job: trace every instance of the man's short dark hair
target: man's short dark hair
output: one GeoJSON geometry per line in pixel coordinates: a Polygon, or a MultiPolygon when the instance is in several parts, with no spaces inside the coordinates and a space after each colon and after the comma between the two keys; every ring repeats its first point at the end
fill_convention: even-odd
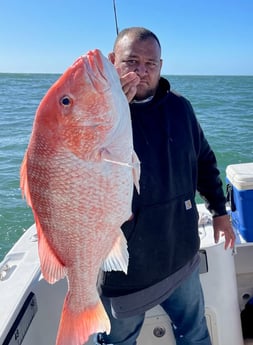
{"type": "Polygon", "coordinates": [[[141,27],[128,27],[130,28],[126,28],[119,32],[114,44],[114,51],[119,41],[126,35],[132,35],[136,37],[136,39],[140,40],[140,41],[152,38],[157,41],[158,44],[161,50],[161,46],[158,37],[151,31],[145,28],[141,27]]]}

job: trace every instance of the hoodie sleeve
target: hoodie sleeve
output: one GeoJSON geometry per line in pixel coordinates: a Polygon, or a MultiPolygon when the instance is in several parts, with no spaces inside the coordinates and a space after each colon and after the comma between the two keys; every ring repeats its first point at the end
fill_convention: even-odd
{"type": "Polygon", "coordinates": [[[213,217],[220,216],[226,214],[226,200],[223,189],[222,182],[220,176],[220,172],[217,166],[217,161],[214,153],[210,146],[198,121],[194,111],[190,102],[186,99],[186,104],[188,108],[188,113],[191,119],[191,123],[193,134],[197,164],[197,190],[204,201],[207,208],[211,213],[213,217]]]}
{"type": "Polygon", "coordinates": [[[212,213],[213,217],[220,216],[226,214],[226,200],[223,189],[222,185],[222,181],[220,177],[220,173],[217,167],[217,161],[215,155],[208,142],[204,135],[203,131],[199,125],[200,144],[200,148],[198,160],[198,172],[197,189],[200,195],[205,202],[207,209],[212,213]]]}

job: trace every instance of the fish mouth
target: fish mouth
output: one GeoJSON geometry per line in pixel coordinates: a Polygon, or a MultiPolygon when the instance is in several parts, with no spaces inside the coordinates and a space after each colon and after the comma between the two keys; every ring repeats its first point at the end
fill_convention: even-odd
{"type": "Polygon", "coordinates": [[[85,55],[80,58],[82,59],[84,66],[84,74],[88,77],[90,82],[97,92],[102,93],[110,89],[110,83],[107,77],[106,72],[106,63],[110,63],[107,60],[98,49],[97,49],[90,51],[85,55]]]}

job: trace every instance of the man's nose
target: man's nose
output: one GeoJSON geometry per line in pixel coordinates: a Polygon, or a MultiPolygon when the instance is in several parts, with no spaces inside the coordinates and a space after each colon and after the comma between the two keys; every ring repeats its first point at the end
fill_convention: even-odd
{"type": "Polygon", "coordinates": [[[146,64],[139,64],[135,69],[134,71],[138,76],[142,76],[146,74],[147,73],[147,69],[145,65],[146,64]]]}

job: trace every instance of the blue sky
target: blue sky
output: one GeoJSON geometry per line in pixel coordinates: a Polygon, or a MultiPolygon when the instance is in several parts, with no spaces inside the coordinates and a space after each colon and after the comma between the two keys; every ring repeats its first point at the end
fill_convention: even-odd
{"type": "MultiPolygon", "coordinates": [[[[144,26],[155,32],[161,41],[162,49],[162,57],[164,61],[162,73],[173,75],[253,75],[253,0],[116,0],[119,30],[131,26],[144,26]]],[[[0,72],[38,72],[61,73],[80,55],[94,48],[98,48],[107,56],[111,50],[116,34],[112,0],[23,0],[0,0],[0,72]]]]}

